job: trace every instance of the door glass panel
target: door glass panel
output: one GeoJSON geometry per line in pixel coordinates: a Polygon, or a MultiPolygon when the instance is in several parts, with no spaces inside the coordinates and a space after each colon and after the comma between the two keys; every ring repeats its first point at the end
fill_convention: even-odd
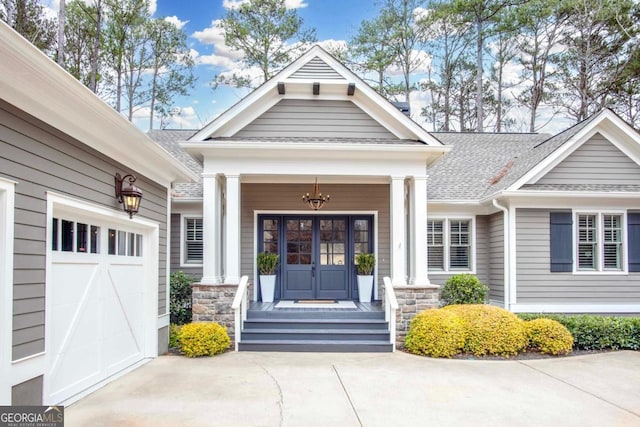
{"type": "Polygon", "coordinates": [[[310,265],[312,256],[312,220],[307,220],[291,219],[286,221],[287,237],[287,264],[299,264],[310,265]]]}
{"type": "Polygon", "coordinates": [[[343,219],[324,219],[320,221],[320,246],[321,250],[320,255],[320,263],[323,265],[344,265],[345,261],[345,235],[346,221],[343,219]]]}
{"type": "Polygon", "coordinates": [[[263,251],[269,253],[278,253],[278,219],[264,219],[263,222],[263,234],[262,238],[263,240],[263,251]]]}

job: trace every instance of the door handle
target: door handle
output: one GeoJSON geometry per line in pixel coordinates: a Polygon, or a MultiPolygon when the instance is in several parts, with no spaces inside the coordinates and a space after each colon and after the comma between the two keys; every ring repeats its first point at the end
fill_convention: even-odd
{"type": "Polygon", "coordinates": [[[315,278],[315,264],[312,264],[311,270],[312,274],[312,278],[315,278]]]}

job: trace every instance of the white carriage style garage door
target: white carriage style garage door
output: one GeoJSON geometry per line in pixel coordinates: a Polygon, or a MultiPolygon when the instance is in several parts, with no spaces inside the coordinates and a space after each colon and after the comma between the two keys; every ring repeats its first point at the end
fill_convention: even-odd
{"type": "Polygon", "coordinates": [[[157,305],[157,244],[150,231],[133,223],[109,221],[96,217],[54,212],[51,224],[50,258],[47,289],[47,343],[48,369],[45,382],[45,400],[49,403],[69,403],[69,399],[101,383],[118,373],[140,362],[149,355],[150,341],[157,332],[154,327],[153,305],[157,305]]]}

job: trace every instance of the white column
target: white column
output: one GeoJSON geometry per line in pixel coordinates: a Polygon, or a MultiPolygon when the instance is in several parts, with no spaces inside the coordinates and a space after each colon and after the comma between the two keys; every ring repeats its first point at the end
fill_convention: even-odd
{"type": "Polygon", "coordinates": [[[405,210],[405,177],[392,176],[391,179],[391,270],[392,282],[394,286],[402,285],[406,284],[406,237],[405,210]]]}
{"type": "Polygon", "coordinates": [[[413,276],[409,282],[414,285],[430,285],[427,270],[427,176],[414,176],[412,186],[412,218],[410,235],[412,236],[411,245],[411,259],[414,264],[411,269],[413,276]]]}
{"type": "Polygon", "coordinates": [[[226,206],[225,227],[226,231],[225,248],[225,284],[239,284],[240,278],[240,217],[241,213],[240,198],[240,175],[226,175],[226,206]]]}
{"type": "Polygon", "coordinates": [[[203,174],[203,276],[201,280],[201,284],[218,284],[221,280],[219,258],[220,260],[220,213],[219,204],[220,194],[218,180],[216,174],[203,174]]]}

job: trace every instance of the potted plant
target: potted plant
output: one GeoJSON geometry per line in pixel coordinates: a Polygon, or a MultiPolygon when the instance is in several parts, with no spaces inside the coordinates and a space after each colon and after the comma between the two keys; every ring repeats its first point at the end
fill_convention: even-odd
{"type": "Polygon", "coordinates": [[[273,302],[275,289],[276,270],[279,258],[279,255],[274,253],[260,252],[257,257],[257,267],[260,274],[260,287],[263,302],[273,302]]]}
{"type": "Polygon", "coordinates": [[[373,286],[373,272],[375,265],[375,255],[371,253],[361,253],[356,256],[356,265],[358,274],[357,277],[359,300],[362,303],[367,303],[371,302],[373,286]]]}

